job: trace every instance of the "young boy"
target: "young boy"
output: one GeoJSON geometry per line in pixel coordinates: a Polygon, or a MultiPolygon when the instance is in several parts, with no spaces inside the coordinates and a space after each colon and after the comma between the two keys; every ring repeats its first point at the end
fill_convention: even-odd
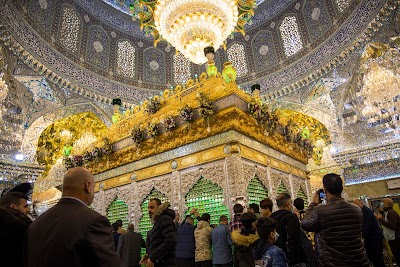
{"type": "Polygon", "coordinates": [[[288,267],[288,262],[284,253],[281,249],[273,244],[278,237],[276,231],[277,226],[276,221],[268,217],[261,217],[256,222],[256,226],[258,234],[260,238],[253,251],[254,255],[253,255],[256,265],[260,267],[288,267]]]}

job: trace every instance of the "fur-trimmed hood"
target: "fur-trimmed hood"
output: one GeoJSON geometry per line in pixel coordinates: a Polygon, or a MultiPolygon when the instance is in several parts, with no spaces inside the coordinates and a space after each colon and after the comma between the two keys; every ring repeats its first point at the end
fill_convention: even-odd
{"type": "Polygon", "coordinates": [[[255,234],[243,235],[241,232],[241,230],[236,230],[232,232],[231,236],[232,240],[237,246],[241,246],[248,247],[255,243],[259,238],[258,234],[256,232],[255,234]]]}
{"type": "Polygon", "coordinates": [[[169,202],[165,202],[159,206],[157,210],[153,215],[153,221],[155,221],[163,215],[166,215],[172,217],[173,220],[175,217],[175,212],[173,210],[169,209],[170,204],[169,202]]]}

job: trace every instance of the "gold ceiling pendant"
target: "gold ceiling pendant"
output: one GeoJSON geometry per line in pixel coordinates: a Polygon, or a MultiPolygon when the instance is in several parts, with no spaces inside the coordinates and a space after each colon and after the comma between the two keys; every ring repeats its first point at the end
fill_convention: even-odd
{"type": "Polygon", "coordinates": [[[256,0],[176,0],[172,1],[160,0],[136,0],[131,6],[131,11],[134,18],[139,18],[142,30],[154,36],[154,45],[163,40],[167,41],[192,62],[196,64],[202,64],[207,62],[204,52],[204,48],[212,46],[216,49],[223,45],[228,37],[234,32],[239,32],[245,35],[245,25],[253,17],[256,4],[256,0]]]}

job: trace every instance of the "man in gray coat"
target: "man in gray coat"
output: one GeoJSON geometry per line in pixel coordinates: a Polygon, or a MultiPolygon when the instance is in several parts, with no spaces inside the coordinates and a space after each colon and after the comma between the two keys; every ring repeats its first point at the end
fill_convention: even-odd
{"type": "Polygon", "coordinates": [[[117,249],[122,261],[126,267],[138,267],[140,266],[139,262],[141,258],[140,254],[141,252],[141,248],[145,248],[145,242],[140,233],[134,232],[134,224],[129,224],[127,229],[127,233],[121,236],[120,236],[117,249]]]}

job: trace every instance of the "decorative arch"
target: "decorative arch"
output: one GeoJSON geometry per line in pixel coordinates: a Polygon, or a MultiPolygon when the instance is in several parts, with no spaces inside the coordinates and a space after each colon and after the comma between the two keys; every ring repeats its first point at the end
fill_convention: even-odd
{"type": "Polygon", "coordinates": [[[117,220],[122,220],[122,221],[125,226],[129,223],[129,219],[128,206],[124,201],[117,196],[116,196],[109,206],[107,207],[106,212],[106,216],[110,222],[111,223],[117,222],[115,221],[117,220]]]}
{"type": "Polygon", "coordinates": [[[284,18],[281,22],[279,26],[279,31],[281,38],[284,52],[286,57],[290,57],[298,53],[303,47],[303,43],[300,31],[297,17],[294,15],[289,15],[284,18]]]}
{"type": "Polygon", "coordinates": [[[289,190],[287,188],[282,181],[276,189],[276,195],[278,196],[283,193],[285,193],[290,194],[289,190]]]}
{"type": "Polygon", "coordinates": [[[104,29],[100,26],[95,25],[91,25],[88,30],[88,37],[86,54],[86,58],[87,62],[95,66],[100,69],[104,70],[108,70],[109,66],[110,50],[110,38],[104,29]]]}
{"type": "Polygon", "coordinates": [[[193,208],[197,208],[200,214],[209,213],[211,217],[211,224],[218,224],[220,215],[228,216],[229,214],[228,208],[223,204],[224,198],[223,188],[207,179],[201,177],[194,185],[185,196],[185,201],[188,208],[187,213],[193,208]]]}
{"type": "Polygon", "coordinates": [[[75,53],[79,51],[81,41],[82,27],[82,21],[74,6],[63,4],[61,10],[61,19],[59,29],[59,40],[63,47],[69,51],[75,53]]]}
{"type": "Polygon", "coordinates": [[[248,64],[246,56],[246,49],[244,44],[237,42],[235,42],[231,44],[227,50],[227,55],[229,63],[230,62],[232,62],[234,68],[236,69],[238,78],[242,77],[248,74],[248,64]]]}
{"type": "Polygon", "coordinates": [[[163,51],[155,47],[149,47],[144,50],[144,54],[143,59],[144,62],[143,67],[145,70],[143,73],[144,82],[166,85],[166,62],[165,55],[163,51]]]}
{"type": "Polygon", "coordinates": [[[303,5],[302,11],[308,30],[308,34],[312,42],[316,41],[320,37],[324,34],[331,28],[332,24],[331,18],[328,9],[326,5],[326,1],[322,0],[317,0],[315,1],[305,1],[303,5]]]}
{"type": "Polygon", "coordinates": [[[273,33],[267,30],[263,30],[258,32],[252,39],[251,42],[252,51],[256,70],[259,71],[263,69],[268,69],[274,66],[278,63],[278,57],[276,52],[275,45],[273,39],[273,33]]]}
{"type": "Polygon", "coordinates": [[[307,206],[308,208],[308,199],[307,194],[302,190],[304,189],[299,189],[296,194],[296,198],[300,198],[304,200],[304,204],[305,210],[307,206]]]}
{"type": "Polygon", "coordinates": [[[136,77],[137,54],[137,50],[135,46],[130,41],[125,39],[117,40],[115,55],[116,53],[115,72],[116,74],[124,77],[132,79],[136,77]]]}
{"type": "Polygon", "coordinates": [[[268,190],[258,177],[259,176],[254,176],[250,181],[247,187],[247,191],[248,203],[255,203],[259,205],[259,202],[264,199],[268,197],[268,190]]]}

